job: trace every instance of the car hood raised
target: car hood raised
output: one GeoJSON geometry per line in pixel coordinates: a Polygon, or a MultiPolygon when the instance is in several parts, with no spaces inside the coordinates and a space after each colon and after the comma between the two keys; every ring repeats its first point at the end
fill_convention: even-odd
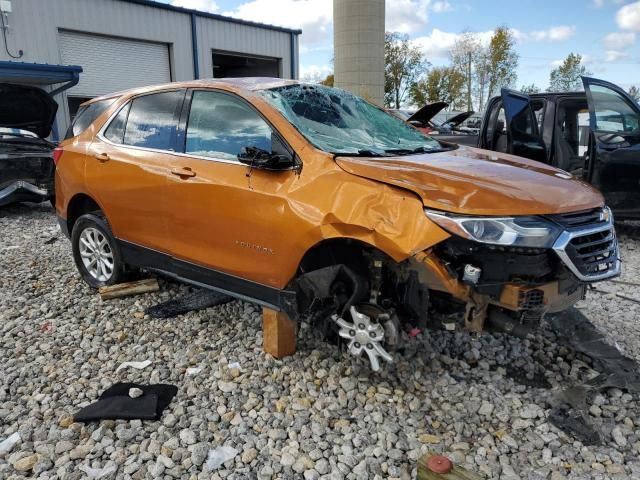
{"type": "Polygon", "coordinates": [[[442,110],[448,106],[448,103],[444,102],[436,102],[425,105],[413,114],[406,120],[407,122],[416,121],[423,123],[428,123],[436,115],[442,110]]]}
{"type": "Polygon", "coordinates": [[[50,133],[57,110],[58,105],[48,93],[37,87],[0,83],[0,127],[15,128],[29,131],[45,139],[50,133]]]}
{"type": "Polygon", "coordinates": [[[367,158],[361,157],[337,157],[336,161],[341,168],[352,174],[411,190],[421,197],[426,207],[449,212],[476,215],[503,216],[565,213],[596,208],[603,205],[603,199],[600,193],[588,184],[561,170],[530,160],[511,155],[464,147],[452,151],[396,157],[367,158]]]}
{"type": "Polygon", "coordinates": [[[458,126],[474,114],[476,112],[471,110],[471,111],[464,112],[454,116],[447,120],[448,121],[443,122],[443,124],[451,127],[456,127],[458,126]]]}

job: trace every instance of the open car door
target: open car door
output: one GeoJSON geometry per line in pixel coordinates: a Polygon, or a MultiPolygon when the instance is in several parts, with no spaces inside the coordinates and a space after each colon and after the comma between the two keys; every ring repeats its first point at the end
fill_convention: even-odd
{"type": "Polygon", "coordinates": [[[587,179],[603,192],[608,203],[615,211],[618,218],[640,218],[640,107],[626,92],[616,85],[597,79],[582,77],[587,96],[590,120],[590,151],[587,172],[587,179]]]}
{"type": "Polygon", "coordinates": [[[539,133],[538,123],[530,104],[530,100],[528,96],[519,92],[507,89],[501,89],[502,102],[505,114],[508,144],[508,153],[524,157],[543,162],[547,162],[545,147],[539,133]]]}

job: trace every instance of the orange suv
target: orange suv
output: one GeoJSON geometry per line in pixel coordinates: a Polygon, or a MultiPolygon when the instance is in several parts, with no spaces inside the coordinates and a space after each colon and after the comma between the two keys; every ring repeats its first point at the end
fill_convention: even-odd
{"type": "Polygon", "coordinates": [[[75,262],[82,277],[92,288],[117,283],[133,268],[142,268],[244,299],[313,323],[329,338],[343,341],[353,355],[366,354],[374,369],[389,360],[409,331],[416,328],[465,328],[476,332],[486,328],[525,334],[547,313],[564,310],[583,298],[589,283],[619,275],[620,263],[612,216],[597,190],[561,170],[524,158],[438,142],[358,97],[340,90],[281,79],[244,78],[184,82],[133,90],[91,100],[83,105],[56,155],[56,208],[62,230],[71,238],[75,262]]]}

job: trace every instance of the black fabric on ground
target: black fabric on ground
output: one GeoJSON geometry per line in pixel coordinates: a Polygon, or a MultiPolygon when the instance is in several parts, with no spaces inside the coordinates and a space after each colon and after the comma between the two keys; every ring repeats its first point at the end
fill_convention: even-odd
{"type": "Polygon", "coordinates": [[[143,397],[149,395],[156,395],[158,399],[157,409],[158,417],[162,414],[162,412],[170,403],[179,390],[177,386],[169,384],[163,384],[145,385],[133,383],[118,383],[111,386],[100,395],[99,399],[102,399],[115,396],[128,396],[130,388],[137,388],[143,391],[143,397]]]}
{"type": "Polygon", "coordinates": [[[571,385],[557,392],[552,403],[552,409],[548,418],[551,423],[560,429],[575,436],[587,445],[601,444],[603,439],[592,423],[588,414],[589,404],[596,392],[609,388],[617,388],[632,393],[640,393],[640,367],[636,361],[624,355],[616,348],[608,344],[606,336],[595,327],[587,317],[574,307],[561,313],[548,316],[548,322],[557,335],[559,340],[576,351],[591,358],[594,368],[602,372],[598,376],[578,385],[571,385]]]}
{"type": "Polygon", "coordinates": [[[94,421],[124,419],[156,420],[158,417],[157,411],[158,399],[157,395],[144,395],[138,398],[133,399],[128,396],[113,396],[102,399],[82,409],[74,415],[74,421],[88,423],[94,421]]]}
{"type": "Polygon", "coordinates": [[[193,311],[201,310],[210,307],[227,303],[233,300],[233,297],[215,291],[207,290],[200,290],[179,299],[174,299],[146,308],[144,312],[154,318],[169,318],[193,311]]]}
{"type": "Polygon", "coordinates": [[[168,406],[178,390],[176,386],[168,384],[146,385],[131,383],[119,383],[111,386],[101,394],[98,401],[80,410],[74,417],[74,421],[87,423],[92,421],[123,419],[159,420],[164,409],[168,406]],[[130,388],[138,388],[144,392],[139,398],[128,397],[130,388]]]}

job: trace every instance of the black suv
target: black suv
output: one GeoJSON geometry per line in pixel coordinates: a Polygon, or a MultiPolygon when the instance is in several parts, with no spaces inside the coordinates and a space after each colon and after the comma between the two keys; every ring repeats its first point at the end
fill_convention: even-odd
{"type": "Polygon", "coordinates": [[[562,169],[596,186],[604,195],[607,203],[614,211],[618,219],[640,219],[640,106],[621,88],[611,83],[596,79],[583,77],[584,92],[524,94],[503,88],[501,96],[491,99],[486,109],[477,144],[480,148],[508,153],[537,160],[562,169]]]}

